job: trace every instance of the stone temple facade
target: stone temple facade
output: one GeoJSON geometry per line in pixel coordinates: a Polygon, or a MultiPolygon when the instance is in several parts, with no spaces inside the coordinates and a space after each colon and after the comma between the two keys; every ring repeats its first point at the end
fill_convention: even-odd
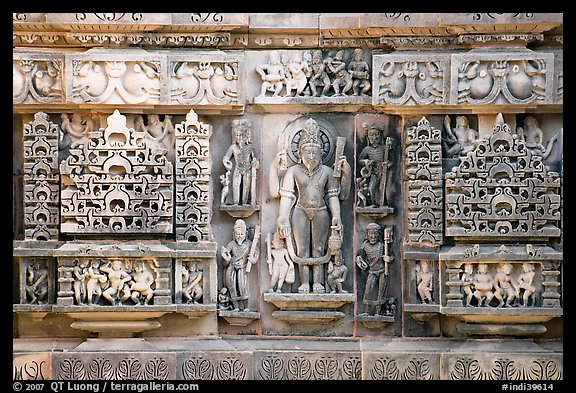
{"type": "Polygon", "coordinates": [[[563,14],[550,13],[334,13],[307,14],[187,13],[14,13],[13,22],[13,379],[350,380],[563,380],[563,14]]]}

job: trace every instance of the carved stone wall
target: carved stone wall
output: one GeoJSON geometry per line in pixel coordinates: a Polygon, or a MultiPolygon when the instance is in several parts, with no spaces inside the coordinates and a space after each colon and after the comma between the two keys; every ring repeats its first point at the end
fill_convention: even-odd
{"type": "Polygon", "coordinates": [[[563,231],[563,14],[549,13],[349,13],[345,14],[149,13],[13,13],[13,321],[13,379],[352,380],[562,380],[564,292],[563,231]]]}

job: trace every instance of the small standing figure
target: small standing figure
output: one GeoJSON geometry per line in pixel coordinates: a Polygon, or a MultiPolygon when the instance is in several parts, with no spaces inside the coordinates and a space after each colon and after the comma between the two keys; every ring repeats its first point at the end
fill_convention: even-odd
{"type": "Polygon", "coordinates": [[[227,197],[229,193],[230,183],[230,182],[229,178],[231,173],[232,172],[228,171],[224,174],[220,175],[220,181],[222,185],[221,201],[221,205],[225,205],[227,197]]]}
{"type": "Polygon", "coordinates": [[[385,315],[390,316],[395,316],[397,307],[396,303],[397,301],[396,297],[387,297],[384,306],[384,311],[385,315]]]}
{"type": "Polygon", "coordinates": [[[464,265],[464,271],[461,276],[462,288],[466,296],[465,303],[465,307],[471,307],[471,302],[474,297],[474,293],[475,289],[473,279],[474,281],[473,271],[474,267],[472,263],[468,263],[464,265]]]}
{"type": "Polygon", "coordinates": [[[284,85],[285,75],[284,66],[280,61],[280,54],[278,51],[274,50],[270,52],[268,64],[259,65],[256,67],[256,71],[261,77],[263,81],[261,88],[260,96],[264,97],[267,91],[272,91],[274,97],[278,97],[284,85]]]}
{"type": "Polygon", "coordinates": [[[290,61],[287,66],[288,71],[291,77],[292,78],[286,80],[286,92],[285,97],[292,96],[292,90],[296,90],[294,96],[301,96],[307,84],[307,75],[309,74],[308,63],[302,59],[300,52],[296,51],[292,53],[290,61]]]}
{"type": "Polygon", "coordinates": [[[443,141],[444,148],[448,157],[463,156],[474,150],[476,146],[475,142],[478,138],[478,132],[470,127],[468,118],[465,116],[456,116],[456,127],[452,129],[449,115],[445,115],[444,124],[447,136],[443,141]]]}
{"type": "Polygon", "coordinates": [[[524,262],[522,266],[523,273],[518,277],[517,290],[516,296],[520,299],[520,294],[522,290],[524,291],[522,297],[523,302],[522,303],[523,306],[528,306],[531,299],[532,301],[531,305],[534,306],[535,301],[536,289],[534,285],[535,271],[533,263],[524,262]]]}
{"type": "Polygon", "coordinates": [[[484,263],[480,263],[478,266],[478,272],[474,276],[474,288],[475,286],[474,296],[477,300],[480,307],[489,306],[490,302],[494,296],[493,288],[494,290],[494,281],[493,277],[489,274],[488,269],[488,264],[484,263]]]}
{"type": "Polygon", "coordinates": [[[245,221],[239,218],[235,223],[233,230],[233,240],[221,249],[221,255],[224,261],[223,264],[225,268],[224,277],[224,285],[229,289],[231,300],[234,306],[234,311],[250,311],[248,304],[250,293],[248,277],[252,264],[256,263],[258,259],[258,249],[252,245],[257,243],[259,234],[258,229],[255,233],[255,239],[251,241],[247,237],[247,230],[245,221]]]}
{"type": "Polygon", "coordinates": [[[323,58],[322,51],[317,49],[313,54],[311,70],[311,76],[309,80],[309,84],[311,89],[312,96],[326,96],[328,91],[330,87],[330,78],[326,70],[326,65],[323,58]],[[321,91],[318,90],[319,87],[323,87],[321,91]]]}
{"type": "Polygon", "coordinates": [[[161,122],[158,114],[148,114],[148,125],[145,125],[142,116],[137,116],[135,120],[135,130],[146,133],[145,137],[154,147],[166,152],[168,158],[173,160],[175,145],[175,132],[173,124],[172,124],[170,115],[166,115],[163,122],[161,122]]]}
{"type": "Polygon", "coordinates": [[[330,261],[328,265],[327,272],[328,273],[327,282],[331,293],[348,293],[342,286],[346,279],[348,269],[342,262],[342,254],[340,249],[339,251],[334,257],[334,262],[330,261]]]}
{"type": "Polygon", "coordinates": [[[343,290],[342,284],[346,279],[348,269],[342,262],[342,250],[341,252],[342,239],[341,226],[331,226],[332,233],[328,242],[328,246],[331,255],[331,259],[328,264],[327,271],[327,282],[330,293],[347,293],[347,291],[343,290]],[[331,261],[333,257],[334,261],[331,261]]]}
{"type": "Polygon", "coordinates": [[[218,294],[218,306],[219,310],[224,311],[232,310],[232,305],[228,288],[224,287],[223,286],[218,294]]]}
{"type": "Polygon", "coordinates": [[[198,265],[196,261],[191,261],[187,263],[187,268],[182,270],[182,293],[184,300],[188,303],[199,303],[203,295],[203,272],[198,269],[198,265]]]}
{"type": "Polygon", "coordinates": [[[106,300],[108,300],[112,305],[116,305],[117,301],[121,305],[132,296],[129,285],[127,283],[133,279],[123,268],[123,264],[121,260],[113,260],[110,267],[110,264],[103,265],[100,269],[108,274],[109,287],[102,294],[106,300]]]}
{"type": "Polygon", "coordinates": [[[222,160],[223,164],[227,171],[232,171],[232,189],[233,205],[255,204],[256,194],[256,175],[259,165],[251,139],[251,124],[246,118],[232,121],[232,130],[233,144],[229,147],[222,160]],[[233,170],[232,157],[235,161],[235,166],[233,170]]]}
{"type": "Polygon", "coordinates": [[[287,250],[284,246],[284,240],[279,235],[278,231],[275,231],[272,240],[269,233],[266,238],[267,250],[267,263],[269,268],[269,272],[271,276],[270,287],[269,292],[282,292],[282,287],[284,283],[293,284],[295,280],[295,274],[294,265],[288,254],[287,250]]]}
{"type": "Polygon", "coordinates": [[[103,291],[103,286],[107,285],[108,280],[107,276],[100,273],[100,265],[101,263],[99,259],[96,258],[91,260],[90,264],[86,278],[87,303],[90,305],[94,304],[98,304],[102,295],[103,291]]]}
{"type": "Polygon", "coordinates": [[[73,149],[81,145],[86,144],[90,141],[90,137],[89,133],[94,130],[94,124],[91,118],[84,120],[80,113],[74,112],[71,121],[68,113],[62,113],[61,116],[62,122],[61,127],[66,133],[61,135],[61,139],[62,145],[67,146],[73,149]]]}
{"type": "Polygon", "coordinates": [[[344,54],[344,50],[339,50],[331,61],[327,62],[327,66],[330,73],[334,75],[334,79],[332,82],[332,87],[334,91],[334,96],[341,96],[345,95],[352,89],[353,83],[352,77],[346,69],[346,65],[343,60],[344,54]]]}
{"type": "Polygon", "coordinates": [[[348,71],[352,78],[353,82],[352,88],[353,90],[353,96],[359,96],[357,95],[365,96],[369,92],[371,88],[370,77],[370,71],[368,63],[364,60],[363,55],[362,49],[358,48],[353,51],[352,60],[348,66],[348,71]]]}
{"type": "Polygon", "coordinates": [[[546,159],[550,154],[552,150],[554,142],[558,139],[558,134],[555,134],[547,143],[544,147],[544,134],[538,123],[537,119],[533,115],[529,115],[524,118],[524,128],[520,127],[517,128],[517,133],[520,140],[524,141],[527,148],[534,154],[542,156],[542,159],[546,159]]]}
{"type": "Polygon", "coordinates": [[[154,276],[149,270],[145,269],[143,262],[137,261],[134,266],[133,281],[130,287],[132,301],[136,304],[139,304],[141,297],[146,305],[152,300],[154,293],[152,286],[154,284],[155,280],[154,276]]]}
{"type": "Polygon", "coordinates": [[[48,269],[46,265],[46,261],[42,259],[37,260],[37,261],[29,263],[26,269],[26,293],[29,299],[29,304],[41,304],[46,302],[48,295],[48,269]]]}
{"type": "Polygon", "coordinates": [[[375,223],[371,223],[366,226],[366,235],[363,243],[356,258],[356,264],[361,270],[368,271],[368,275],[363,298],[363,302],[366,307],[366,315],[375,315],[379,313],[379,310],[385,302],[385,297],[388,285],[388,264],[393,259],[387,255],[387,245],[380,238],[381,229],[379,224],[375,223]],[[373,295],[376,291],[376,296],[373,295]]]}
{"type": "Polygon", "coordinates": [[[430,270],[429,262],[427,260],[423,260],[415,267],[417,290],[422,304],[432,304],[433,302],[432,294],[433,288],[433,274],[430,270]]]}
{"type": "Polygon", "coordinates": [[[495,276],[495,296],[499,302],[498,307],[511,306],[513,301],[516,299],[516,292],[517,284],[511,275],[512,269],[513,267],[511,263],[501,263],[497,268],[497,273],[495,276]],[[506,298],[506,301],[503,299],[506,298]]]}
{"type": "Polygon", "coordinates": [[[362,150],[359,157],[359,164],[362,166],[361,171],[362,178],[367,178],[367,183],[368,192],[363,195],[367,198],[365,204],[371,207],[383,207],[388,203],[391,196],[390,176],[388,172],[392,164],[390,159],[389,152],[392,147],[392,138],[387,136],[384,143],[383,137],[383,126],[378,124],[370,125],[366,123],[362,125],[366,132],[367,145],[362,150]]]}
{"type": "Polygon", "coordinates": [[[88,271],[85,259],[80,259],[74,267],[73,270],[74,281],[73,284],[74,297],[77,305],[81,305],[85,302],[87,294],[87,283],[88,271]]]}

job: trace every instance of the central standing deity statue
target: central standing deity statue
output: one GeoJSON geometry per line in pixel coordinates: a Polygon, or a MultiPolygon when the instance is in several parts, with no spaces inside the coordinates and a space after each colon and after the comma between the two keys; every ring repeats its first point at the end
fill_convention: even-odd
{"type": "Polygon", "coordinates": [[[328,249],[329,237],[332,244],[341,244],[342,226],[340,202],[348,197],[351,184],[351,169],[344,155],[342,143],[336,154],[334,168],[322,164],[322,145],[319,124],[313,119],[308,119],[301,131],[298,146],[300,161],[287,168],[286,151],[280,151],[273,162],[270,171],[270,191],[272,197],[280,197],[279,214],[276,227],[281,237],[285,239],[288,252],[291,258],[298,266],[300,281],[299,293],[309,293],[311,288],[314,293],[325,293],[324,280],[326,266],[335,250],[328,249]],[[339,242],[333,237],[340,237],[339,242]]]}

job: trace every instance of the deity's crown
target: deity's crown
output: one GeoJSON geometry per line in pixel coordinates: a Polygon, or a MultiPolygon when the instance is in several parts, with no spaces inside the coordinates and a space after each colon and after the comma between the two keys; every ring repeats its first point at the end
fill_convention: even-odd
{"type": "Polygon", "coordinates": [[[306,121],[301,133],[300,144],[301,148],[305,146],[312,146],[323,147],[321,142],[319,133],[320,129],[317,123],[314,119],[311,118],[306,121]]]}
{"type": "Polygon", "coordinates": [[[234,229],[246,229],[246,224],[244,220],[241,219],[237,219],[234,225],[234,229]]]}

